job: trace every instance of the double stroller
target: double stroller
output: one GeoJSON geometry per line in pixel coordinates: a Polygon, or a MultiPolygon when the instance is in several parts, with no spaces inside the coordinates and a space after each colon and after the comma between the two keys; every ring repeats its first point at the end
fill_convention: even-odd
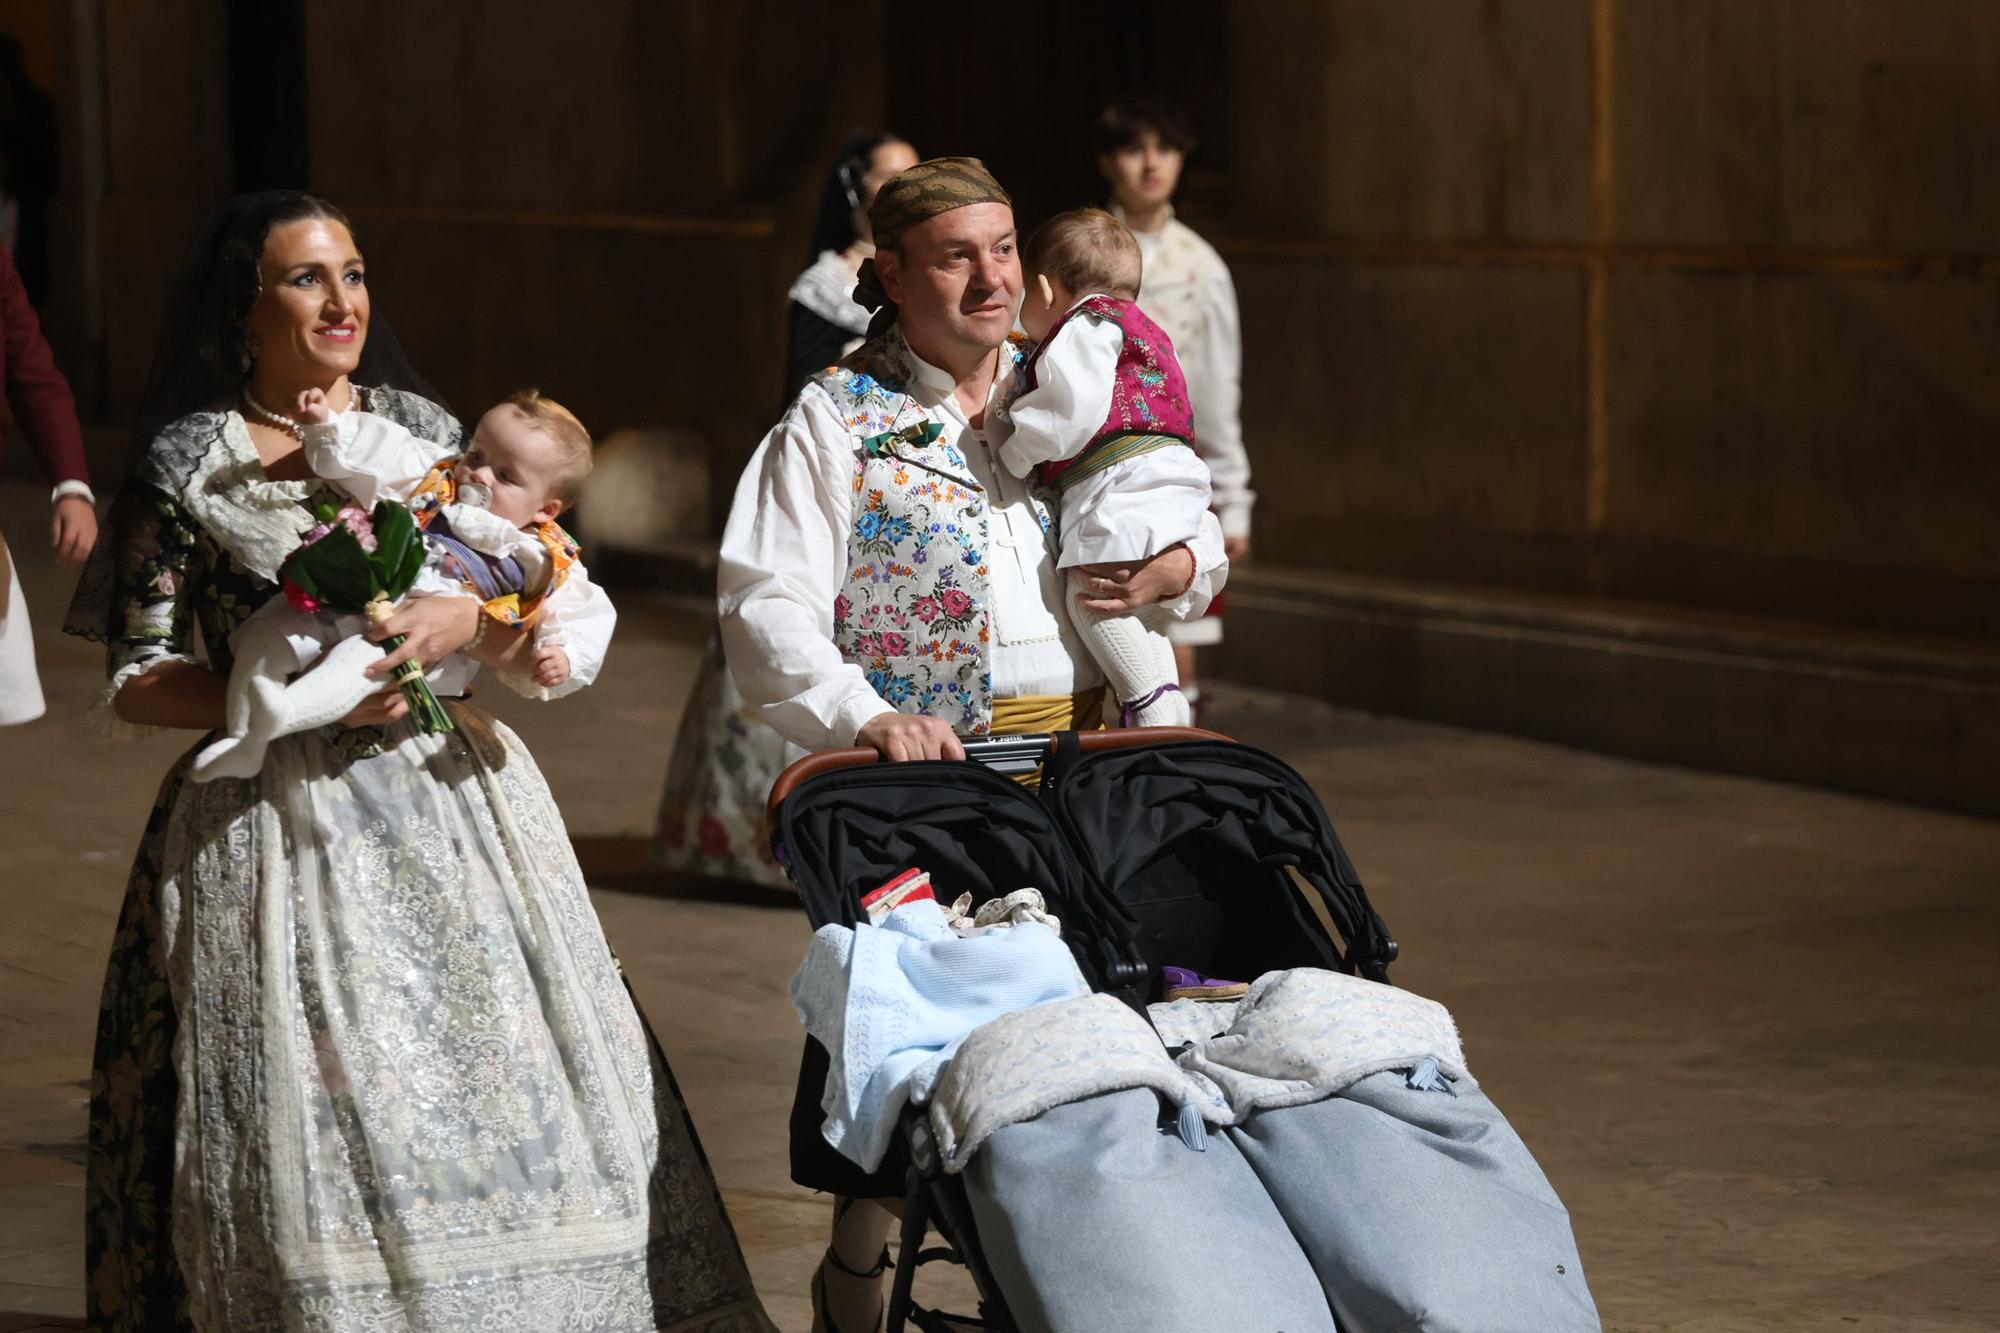
{"type": "MultiPolygon", "coordinates": [[[[1398,947],[1371,904],[1317,797],[1297,771],[1271,755],[1192,728],[995,738],[967,744],[967,762],[879,763],[871,750],[836,751],[804,758],[782,775],[771,795],[771,836],[815,929],[862,921],[864,894],[914,866],[929,872],[942,902],[970,892],[976,905],[1027,885],[1041,889],[1086,982],[1139,1010],[1160,997],[1161,968],[1171,965],[1212,977],[1251,979],[1283,969],[1321,969],[1384,982],[1398,947]],[[1035,788],[1015,780],[1041,767],[1035,788]]],[[[927,1114],[906,1110],[891,1155],[867,1184],[825,1188],[901,1201],[901,1253],[888,1304],[887,1329],[1037,1328],[1059,1321],[1024,1286],[1021,1269],[1034,1248],[1013,1233],[1039,1224],[978,1197],[979,1172],[948,1173],[927,1114]],[[939,1260],[964,1265],[981,1295],[978,1316],[946,1314],[917,1304],[912,1283],[919,1267],[939,1260]],[[1010,1230],[1006,1237],[981,1236],[996,1225],[1010,1230]],[[933,1228],[945,1243],[924,1247],[933,1228]]],[[[818,1106],[813,1044],[801,1082],[800,1108],[818,1106]]],[[[1119,1188],[1115,1181],[1076,1182],[1078,1188],[1119,1188]]],[[[1163,1327],[1133,1311],[1131,1327],[1163,1327]]],[[[1046,1216],[1051,1207],[1038,1200],[1025,1208],[1046,1216]]]]}

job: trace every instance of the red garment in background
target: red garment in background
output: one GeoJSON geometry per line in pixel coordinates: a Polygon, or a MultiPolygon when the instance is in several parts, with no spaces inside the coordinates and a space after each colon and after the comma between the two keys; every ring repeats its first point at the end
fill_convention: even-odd
{"type": "MultiPolygon", "coordinates": [[[[50,485],[70,480],[88,481],[86,459],[71,386],[57,368],[28,295],[10,256],[0,250],[0,319],[4,319],[4,345],[0,345],[0,373],[4,373],[5,399],[50,485]]],[[[0,437],[0,451],[4,451],[5,439],[0,437]]]]}

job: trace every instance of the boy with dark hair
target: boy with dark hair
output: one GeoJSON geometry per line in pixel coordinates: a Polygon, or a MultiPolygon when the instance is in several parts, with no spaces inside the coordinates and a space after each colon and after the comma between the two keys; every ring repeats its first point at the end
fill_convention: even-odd
{"type": "MultiPolygon", "coordinates": [[[[1194,410],[1195,448],[1211,471],[1214,508],[1232,561],[1249,555],[1254,494],[1240,425],[1241,339],[1237,300],[1228,269],[1213,247],[1175,218],[1171,200],[1195,142],[1186,118],[1174,106],[1155,97],[1125,99],[1106,108],[1096,121],[1094,140],[1099,169],[1111,190],[1111,211],[1134,232],[1143,256],[1144,274],[1137,304],[1169,335],[1184,372],[1194,410]]],[[[1222,640],[1222,598],[1218,597],[1205,618],[1171,624],[1166,632],[1175,645],[1182,688],[1198,709],[1194,647],[1222,640]]]]}

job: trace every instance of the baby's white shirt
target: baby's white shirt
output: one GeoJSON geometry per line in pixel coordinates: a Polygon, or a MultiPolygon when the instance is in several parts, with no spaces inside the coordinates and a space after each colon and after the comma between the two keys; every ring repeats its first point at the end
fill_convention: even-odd
{"type": "Polygon", "coordinates": [[[1065,315],[1063,324],[1040,350],[1034,364],[1035,387],[1015,397],[1006,414],[1006,437],[999,446],[999,459],[1012,475],[1024,476],[1039,464],[1075,458],[1104,427],[1112,406],[1118,358],[1123,348],[1124,332],[1116,323],[1087,311],[1078,316],[1065,315]]]}
{"type": "MultiPolygon", "coordinates": [[[[366,509],[385,499],[405,504],[436,466],[452,455],[433,442],[418,437],[391,420],[365,412],[348,411],[325,423],[307,424],[302,431],[307,462],[317,476],[338,486],[366,509]]],[[[581,561],[569,567],[561,584],[544,598],[533,631],[535,647],[560,646],[570,660],[571,676],[558,687],[542,687],[526,674],[501,673],[500,679],[521,694],[543,700],[562,697],[593,682],[607,652],[617,613],[603,590],[591,582],[581,561]]],[[[536,534],[471,505],[452,504],[440,510],[456,535],[484,554],[517,558],[532,588],[545,581],[551,557],[536,534]]],[[[434,575],[428,568],[415,589],[427,594],[472,596],[462,584],[434,575]]]]}

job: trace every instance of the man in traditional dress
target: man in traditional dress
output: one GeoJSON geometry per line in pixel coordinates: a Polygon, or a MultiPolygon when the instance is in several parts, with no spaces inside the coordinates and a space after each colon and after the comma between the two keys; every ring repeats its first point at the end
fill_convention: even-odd
{"type": "MultiPolygon", "coordinates": [[[[1028,348],[1010,338],[1022,285],[1011,199],[975,159],[945,158],[920,163],[884,184],[869,211],[878,252],[862,271],[855,298],[875,311],[869,339],[844,362],[810,380],[750,461],[739,485],[722,543],[719,596],[724,652],[742,695],[772,727],[803,749],[866,744],[890,759],[962,758],[961,736],[1095,727],[1104,680],[1068,619],[1049,509],[1028,483],[998,466],[988,416],[1016,390],[1028,348]]],[[[793,1116],[792,1171],[798,1183],[837,1194],[835,1237],[814,1284],[815,1328],[872,1329],[881,1304],[881,1253],[889,1219],[880,1209],[854,1200],[902,1193],[893,1171],[870,1176],[832,1152],[818,1133],[826,1051],[810,1043],[793,1116]]],[[[1197,540],[1135,565],[1086,567],[1086,609],[1111,615],[1161,601],[1183,616],[1199,615],[1227,574],[1220,529],[1211,517],[1197,540]]]]}

